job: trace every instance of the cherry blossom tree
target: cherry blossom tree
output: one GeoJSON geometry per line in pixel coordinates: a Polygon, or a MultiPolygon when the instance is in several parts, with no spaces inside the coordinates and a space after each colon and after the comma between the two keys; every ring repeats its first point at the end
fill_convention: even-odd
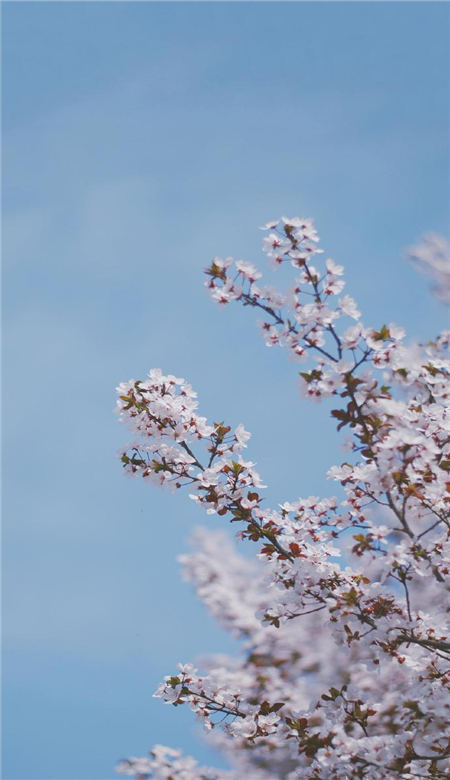
{"type": "MultiPolygon", "coordinates": [[[[206,768],[172,748],[155,746],[147,757],[120,761],[117,772],[139,778],[167,778],[177,780],[427,780],[450,777],[450,394],[449,331],[424,344],[404,344],[404,330],[393,323],[363,326],[356,301],[344,292],[343,267],[320,256],[319,239],[312,219],[284,218],[265,224],[263,246],[273,269],[288,263],[294,268],[292,288],[286,292],[261,283],[262,274],[252,263],[216,257],[206,272],[206,287],[212,299],[222,307],[234,302],[256,311],[266,345],[284,347],[300,365],[300,395],[316,402],[333,397],[336,428],[347,432],[345,461],[329,469],[328,478],[337,484],[340,498],[308,496],[267,508],[262,481],[253,462],[243,455],[251,437],[242,424],[234,430],[224,421],[210,423],[198,413],[196,394],[185,380],[153,368],[145,380],[123,382],[118,389],[118,417],[132,431],[133,440],[119,453],[126,474],[175,491],[185,488],[197,506],[234,524],[239,538],[255,545],[254,561],[238,553],[223,531],[197,530],[194,553],[181,556],[184,572],[213,616],[241,641],[242,656],[208,658],[201,673],[188,662],[169,672],[154,694],[168,704],[189,706],[229,761],[229,771],[206,768]]],[[[449,302],[450,267],[447,247],[441,239],[428,237],[410,252],[411,260],[433,276],[439,300],[449,302]]]]}

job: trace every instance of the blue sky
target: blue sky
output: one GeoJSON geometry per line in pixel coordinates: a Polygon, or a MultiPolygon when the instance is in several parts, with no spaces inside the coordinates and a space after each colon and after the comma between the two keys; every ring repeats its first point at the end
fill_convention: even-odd
{"type": "Polygon", "coordinates": [[[248,311],[215,309],[202,290],[202,269],[216,253],[264,263],[258,225],[280,214],[314,216],[326,253],[345,266],[349,292],[360,302],[367,325],[394,320],[416,337],[428,338],[449,322],[401,253],[425,231],[449,232],[448,3],[61,3],[7,2],[3,5],[4,427],[3,777],[7,780],[100,780],[113,777],[112,766],[122,755],[142,755],[156,742],[182,747],[204,761],[214,761],[207,744],[199,742],[190,714],[164,706],[150,696],[163,674],[203,653],[234,650],[233,642],[211,622],[179,575],[175,556],[186,549],[190,530],[198,523],[222,524],[199,514],[186,495],[172,496],[124,479],[114,454],[128,436],[112,415],[118,381],[142,377],[153,366],[188,378],[199,392],[203,414],[235,424],[242,421],[253,434],[249,455],[258,462],[272,504],[302,495],[332,492],[323,475],[341,456],[326,410],[299,402],[295,366],[280,352],[266,350],[248,311]]]}

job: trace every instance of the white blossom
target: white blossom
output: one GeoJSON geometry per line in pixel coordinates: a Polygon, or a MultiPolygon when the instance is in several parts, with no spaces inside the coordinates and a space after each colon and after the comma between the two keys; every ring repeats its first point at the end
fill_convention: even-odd
{"type": "MultiPolygon", "coordinates": [[[[171,749],[155,745],[148,757],[121,761],[116,771],[141,779],[206,780],[429,780],[450,777],[450,392],[449,331],[424,345],[403,345],[404,329],[392,323],[341,328],[341,317],[359,319],[360,313],[352,297],[333,298],[341,292],[343,268],[328,258],[320,269],[318,238],[312,219],[282,217],[265,225],[264,250],[273,264],[289,263],[296,275],[288,295],[271,286],[253,284],[262,275],[253,264],[238,260],[235,266],[243,286],[234,283],[231,258],[216,258],[208,269],[206,285],[213,300],[222,305],[233,300],[259,310],[260,326],[266,345],[284,347],[292,358],[305,361],[300,376],[301,394],[317,402],[333,398],[331,417],[347,433],[346,460],[329,468],[327,477],[337,484],[337,496],[307,496],[285,500],[272,510],[264,500],[262,481],[252,460],[244,460],[240,452],[249,445],[250,435],[243,424],[210,423],[199,414],[196,394],[185,380],[153,368],[146,380],[119,384],[117,412],[135,438],[119,455],[126,473],[175,491],[189,485],[190,496],[199,507],[232,523],[238,538],[257,545],[253,559],[241,555],[224,532],[201,528],[194,536],[195,551],[180,557],[184,573],[212,615],[241,642],[241,656],[205,656],[198,667],[182,663],[158,685],[155,695],[167,704],[190,707],[230,763],[229,771],[200,767],[195,760],[171,749]]],[[[446,301],[447,272],[443,257],[443,244],[430,239],[426,247],[414,249],[416,262],[432,272],[438,282],[438,297],[446,301]]]]}

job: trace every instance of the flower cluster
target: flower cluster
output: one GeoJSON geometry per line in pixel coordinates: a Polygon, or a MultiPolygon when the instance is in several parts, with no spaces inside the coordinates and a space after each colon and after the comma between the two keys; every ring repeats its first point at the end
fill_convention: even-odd
{"type": "Polygon", "coordinates": [[[433,291],[436,297],[446,304],[450,304],[450,265],[448,260],[450,249],[448,241],[438,234],[431,233],[424,236],[421,242],[408,250],[408,257],[413,264],[417,267],[420,272],[434,280],[435,284],[433,291]]]}
{"type": "MultiPolygon", "coordinates": [[[[120,455],[126,472],[177,489],[189,484],[191,498],[209,514],[217,513],[238,524],[238,537],[258,544],[255,562],[241,557],[217,532],[197,531],[195,553],[181,557],[185,573],[214,617],[242,640],[242,658],[205,658],[206,674],[199,676],[191,665],[182,665],[159,686],[156,696],[171,704],[190,706],[228,758],[240,776],[284,780],[431,780],[450,776],[450,477],[450,332],[424,345],[406,345],[404,329],[392,324],[366,328],[354,299],[344,293],[343,268],[330,259],[318,268],[319,241],[312,219],[284,218],[266,224],[263,246],[273,269],[287,262],[295,269],[293,286],[285,292],[260,284],[261,272],[250,262],[216,258],[207,271],[206,285],[214,301],[224,305],[234,300],[263,313],[262,332],[268,346],[284,346],[293,358],[307,363],[299,375],[302,396],[316,400],[333,396],[336,427],[347,431],[348,460],[328,470],[342,498],[312,496],[284,502],[274,509],[265,506],[261,481],[253,462],[241,457],[250,437],[241,424],[234,431],[223,422],[210,424],[197,414],[196,395],[184,381],[153,370],[145,382],[127,382],[118,388],[120,417],[138,438],[120,455]]],[[[118,771],[143,777],[204,778],[203,769],[179,769],[182,759],[169,751],[154,758],[122,762],[118,771]]],[[[438,255],[414,250],[420,261],[439,268],[441,301],[450,265],[441,242],[438,255]]],[[[235,777],[231,774],[211,773],[207,777],[235,777]]]]}
{"type": "MultiPolygon", "coordinates": [[[[240,424],[231,435],[231,428],[219,423],[210,426],[205,419],[194,412],[197,407],[196,394],[184,380],[171,375],[165,376],[160,369],[151,369],[148,380],[142,381],[131,380],[120,384],[117,389],[118,398],[116,411],[120,419],[138,438],[118,454],[128,476],[139,476],[148,481],[174,489],[193,482],[199,483],[199,490],[210,488],[218,482],[218,474],[226,474],[229,461],[245,447],[250,435],[240,424]],[[206,440],[208,467],[204,468],[192,451],[192,444],[206,440]]],[[[247,484],[253,484],[253,478],[258,482],[257,475],[248,468],[251,464],[247,464],[238,471],[248,470],[247,484]]],[[[240,477],[239,482],[243,482],[245,477],[240,477]]]]}
{"type": "Polygon", "coordinates": [[[159,745],[155,745],[150,752],[149,757],[124,759],[116,767],[116,771],[122,775],[133,776],[140,780],[145,780],[152,778],[159,780],[166,780],[170,777],[174,780],[234,780],[233,773],[223,772],[200,766],[192,757],[183,757],[181,751],[159,745]]]}

